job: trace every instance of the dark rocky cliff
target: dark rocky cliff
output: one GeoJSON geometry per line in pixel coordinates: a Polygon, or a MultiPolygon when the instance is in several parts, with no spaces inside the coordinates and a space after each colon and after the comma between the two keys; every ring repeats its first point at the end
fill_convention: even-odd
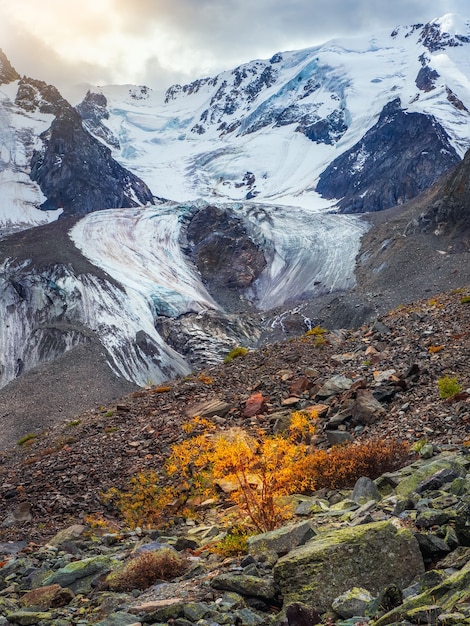
{"type": "Polygon", "coordinates": [[[457,235],[459,239],[468,238],[470,230],[470,151],[468,151],[460,165],[447,177],[435,202],[420,216],[419,223],[420,230],[435,230],[436,232],[457,235]]]}
{"type": "Polygon", "coordinates": [[[235,298],[236,308],[240,308],[240,298],[267,265],[266,259],[262,249],[250,238],[242,221],[220,207],[209,206],[198,211],[191,220],[187,229],[187,236],[192,258],[202,276],[205,284],[211,294],[226,307],[231,308],[231,304],[235,298]]]}
{"type": "Polygon", "coordinates": [[[112,158],[110,149],[89,134],[83,127],[81,117],[73,108],[69,106],[53,122],[50,129],[41,135],[43,149],[34,153],[31,165],[31,178],[39,184],[47,199],[41,208],[45,210],[64,208],[64,215],[83,215],[100,209],[133,207],[153,202],[152,192],[143,181],[120,165],[112,158]]]}
{"type": "Polygon", "coordinates": [[[419,113],[408,113],[401,108],[400,100],[396,99],[385,106],[377,122],[356,145],[333,161],[320,176],[317,186],[317,191],[326,198],[339,198],[338,207],[342,213],[356,213],[382,210],[410,200],[429,187],[460,160],[445,131],[433,118],[419,113]]]}

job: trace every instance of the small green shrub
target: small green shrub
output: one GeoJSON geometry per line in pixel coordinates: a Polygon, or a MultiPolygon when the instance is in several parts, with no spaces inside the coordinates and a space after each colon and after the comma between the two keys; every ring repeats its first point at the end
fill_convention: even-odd
{"type": "Polygon", "coordinates": [[[224,362],[226,364],[230,362],[235,358],[237,358],[245,355],[248,353],[248,349],[244,347],[240,346],[238,346],[231,350],[227,356],[225,357],[224,362]]]}
{"type": "Polygon", "coordinates": [[[438,380],[438,387],[441,399],[446,399],[451,398],[462,391],[462,387],[458,382],[456,377],[449,377],[448,375],[438,380]]]}
{"type": "Polygon", "coordinates": [[[465,296],[460,299],[461,304],[466,304],[470,303],[470,296],[465,296]]]}
{"type": "Polygon", "coordinates": [[[428,439],[427,438],[423,438],[419,440],[412,444],[411,449],[415,453],[419,454],[422,448],[429,443],[428,439]]]}
{"type": "Polygon", "coordinates": [[[32,433],[28,433],[28,434],[24,436],[17,441],[17,445],[21,446],[29,442],[31,443],[36,439],[37,435],[38,434],[32,433]]]}
{"type": "Polygon", "coordinates": [[[110,410],[108,410],[104,415],[104,417],[112,417],[114,415],[114,411],[110,410]]]}
{"type": "Polygon", "coordinates": [[[219,541],[209,547],[210,551],[215,553],[224,558],[235,557],[240,556],[247,553],[248,549],[247,536],[247,531],[240,525],[233,528],[219,541]]]}
{"type": "Polygon", "coordinates": [[[69,427],[67,428],[77,426],[81,423],[81,420],[72,420],[65,426],[69,427]]]}
{"type": "Polygon", "coordinates": [[[107,577],[106,581],[111,589],[117,591],[131,591],[135,589],[145,590],[159,580],[164,580],[169,581],[181,575],[186,571],[188,564],[186,559],[173,549],[169,548],[163,548],[156,551],[146,551],[142,552],[123,565],[123,567],[113,572],[107,577]]]}
{"type": "Polygon", "coordinates": [[[304,334],[307,336],[321,336],[328,332],[327,331],[326,329],[320,326],[315,326],[309,330],[304,334]]]}

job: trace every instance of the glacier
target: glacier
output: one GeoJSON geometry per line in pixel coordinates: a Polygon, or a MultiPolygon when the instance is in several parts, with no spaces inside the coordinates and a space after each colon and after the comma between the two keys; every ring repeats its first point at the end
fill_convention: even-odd
{"type": "MultiPolygon", "coordinates": [[[[164,380],[171,368],[180,373],[184,370],[180,356],[164,343],[156,328],[157,317],[176,318],[192,313],[201,316],[210,309],[224,315],[223,307],[212,298],[192,262],[181,250],[181,232],[187,213],[205,205],[201,202],[195,204],[165,205],[129,210],[112,210],[93,213],[80,220],[71,230],[70,235],[74,243],[88,259],[123,287],[118,311],[109,306],[103,328],[120,328],[119,334],[100,331],[103,343],[113,358],[114,367],[126,378],[137,381],[164,380]],[[129,349],[122,350],[122,334],[129,336],[143,330],[158,347],[162,355],[162,371],[152,375],[144,365],[143,369],[135,359],[131,363],[127,357],[129,349]],[[130,325],[123,324],[124,317],[131,321],[130,325]],[[134,368],[131,376],[128,368],[134,368]]],[[[275,207],[253,203],[221,204],[223,209],[232,213],[244,223],[250,236],[265,252],[268,262],[266,267],[247,292],[246,297],[258,310],[265,311],[320,294],[350,288],[354,283],[353,270],[361,236],[367,229],[367,223],[359,217],[318,214],[296,207],[275,207]]],[[[190,333],[202,332],[194,320],[190,333]]],[[[235,343],[229,340],[224,349],[235,343]]]]}
{"type": "Polygon", "coordinates": [[[255,192],[257,201],[328,210],[335,204],[320,197],[315,190],[317,178],[329,163],[357,143],[378,119],[384,106],[399,96],[404,110],[432,116],[446,130],[455,149],[461,158],[470,146],[470,63],[466,41],[470,33],[469,21],[448,14],[426,26],[418,25],[379,32],[371,36],[336,39],[310,49],[280,53],[268,60],[253,61],[209,79],[199,79],[188,85],[171,87],[164,95],[149,88],[137,99],[131,86],[107,86],[95,89],[107,99],[109,116],[103,123],[119,145],[112,146],[114,158],[139,175],[158,196],[179,202],[201,198],[217,201],[245,201],[247,191],[255,192]],[[326,122],[333,113],[342,117],[346,131],[329,144],[310,140],[298,127],[315,121],[326,122]],[[437,73],[437,80],[428,92],[417,87],[417,77],[423,66],[437,73]],[[434,29],[443,45],[434,50],[428,31],[434,29]],[[255,184],[249,189],[242,183],[247,172],[253,173],[255,184]],[[462,105],[452,106],[450,100],[455,96],[462,105]]]}

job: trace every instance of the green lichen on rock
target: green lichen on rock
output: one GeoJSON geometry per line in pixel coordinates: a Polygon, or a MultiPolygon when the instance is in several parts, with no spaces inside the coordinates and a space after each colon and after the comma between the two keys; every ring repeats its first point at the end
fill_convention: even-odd
{"type": "Polygon", "coordinates": [[[391,584],[396,584],[401,588],[408,586],[415,577],[424,572],[424,565],[417,541],[409,529],[399,529],[390,522],[376,522],[358,526],[339,529],[319,535],[303,546],[295,549],[278,561],[274,569],[274,577],[286,602],[303,602],[314,606],[320,612],[328,611],[334,599],[354,586],[367,588],[371,593],[379,593],[382,588],[391,584]]]}
{"type": "Polygon", "coordinates": [[[42,586],[57,584],[63,587],[69,587],[75,592],[81,592],[79,582],[99,575],[108,572],[120,563],[114,559],[103,556],[91,557],[70,563],[49,575],[42,582],[42,586]]]}
{"type": "Polygon", "coordinates": [[[447,577],[437,585],[426,590],[420,594],[412,597],[407,600],[400,606],[379,618],[374,624],[374,626],[382,626],[403,620],[412,615],[414,611],[427,606],[433,606],[438,605],[440,608],[440,613],[453,613],[458,612],[460,608],[466,604],[470,604],[470,561],[461,570],[447,577]]]}
{"type": "Polygon", "coordinates": [[[429,462],[420,463],[418,467],[411,473],[400,481],[395,490],[397,495],[403,496],[407,496],[415,492],[418,486],[425,480],[429,478],[441,470],[448,469],[456,471],[461,476],[465,476],[466,472],[466,468],[462,462],[462,455],[451,455],[443,456],[429,462]]]}

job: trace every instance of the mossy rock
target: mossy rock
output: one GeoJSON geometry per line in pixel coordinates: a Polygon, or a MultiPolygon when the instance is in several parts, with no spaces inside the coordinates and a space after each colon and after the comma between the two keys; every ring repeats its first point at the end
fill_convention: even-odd
{"type": "Polygon", "coordinates": [[[463,604],[470,601],[470,561],[459,571],[453,574],[435,586],[428,589],[416,596],[409,598],[400,606],[379,618],[374,624],[374,626],[383,626],[401,621],[417,610],[427,606],[435,605],[439,605],[442,613],[454,613],[459,611],[463,604]]]}
{"type": "Polygon", "coordinates": [[[367,524],[339,529],[321,534],[302,546],[293,550],[278,561],[274,569],[274,579],[279,586],[285,602],[304,602],[322,613],[330,609],[332,601],[338,596],[355,586],[366,588],[373,594],[377,594],[386,586],[395,584],[402,589],[409,585],[416,576],[424,572],[423,560],[417,541],[409,529],[399,529],[390,522],[376,522],[367,524]]]}
{"type": "Polygon", "coordinates": [[[14,624],[21,626],[35,626],[43,621],[51,621],[53,618],[53,614],[49,612],[41,612],[21,610],[10,613],[6,616],[9,623],[14,624]]]}
{"type": "Polygon", "coordinates": [[[104,556],[96,556],[87,558],[70,563],[49,575],[42,582],[42,586],[57,584],[63,587],[69,587],[76,593],[82,592],[82,586],[80,583],[110,571],[119,565],[121,561],[104,556]]]}
{"type": "Polygon", "coordinates": [[[463,477],[466,473],[466,469],[463,457],[460,455],[449,455],[447,456],[442,456],[432,460],[423,462],[419,464],[415,471],[401,480],[395,489],[397,494],[405,497],[414,493],[421,483],[438,472],[445,469],[454,470],[459,476],[463,477]]]}

